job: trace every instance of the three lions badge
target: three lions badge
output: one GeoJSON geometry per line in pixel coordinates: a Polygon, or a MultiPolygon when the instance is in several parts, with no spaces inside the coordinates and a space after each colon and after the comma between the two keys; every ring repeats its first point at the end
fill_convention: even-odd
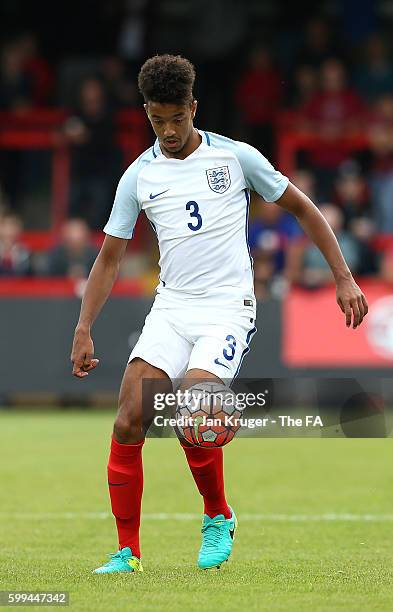
{"type": "Polygon", "coordinates": [[[228,166],[223,166],[206,170],[207,179],[210,189],[215,192],[221,194],[227,191],[231,184],[231,180],[228,166]]]}

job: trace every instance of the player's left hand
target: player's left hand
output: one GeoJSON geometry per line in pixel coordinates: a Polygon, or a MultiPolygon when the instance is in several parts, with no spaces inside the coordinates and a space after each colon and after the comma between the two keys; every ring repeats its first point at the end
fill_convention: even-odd
{"type": "Polygon", "coordinates": [[[351,275],[351,277],[338,281],[337,282],[336,292],[337,302],[340,308],[345,315],[346,325],[348,327],[352,326],[354,330],[361,324],[368,311],[368,304],[366,298],[360,288],[351,275]]]}

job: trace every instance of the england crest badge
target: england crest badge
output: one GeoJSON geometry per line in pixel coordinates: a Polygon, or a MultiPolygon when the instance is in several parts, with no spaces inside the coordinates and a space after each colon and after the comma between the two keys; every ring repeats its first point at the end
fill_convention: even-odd
{"type": "Polygon", "coordinates": [[[223,166],[206,170],[207,179],[210,189],[215,192],[221,194],[227,191],[231,185],[231,181],[230,174],[228,166],[223,166]]]}

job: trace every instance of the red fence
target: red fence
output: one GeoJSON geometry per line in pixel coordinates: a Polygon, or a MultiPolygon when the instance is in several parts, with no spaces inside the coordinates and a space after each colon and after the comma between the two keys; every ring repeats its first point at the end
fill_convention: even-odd
{"type": "Polygon", "coordinates": [[[311,152],[321,144],[336,148],[349,154],[369,148],[369,143],[367,132],[354,132],[339,138],[326,140],[321,137],[318,133],[314,133],[304,125],[304,118],[296,112],[290,111],[281,111],[276,122],[276,158],[277,166],[282,172],[288,176],[292,175],[296,168],[296,153],[301,150],[311,152]]]}
{"type": "MultiPolygon", "coordinates": [[[[1,300],[8,298],[47,298],[72,297],[82,297],[87,281],[83,279],[43,278],[0,278],[0,296],[1,300]]],[[[115,282],[111,295],[118,296],[141,296],[147,293],[142,280],[137,278],[131,279],[121,279],[115,282]]]]}
{"type": "MultiPolygon", "coordinates": [[[[46,238],[51,244],[67,215],[70,174],[69,150],[60,136],[60,130],[68,116],[66,111],[62,109],[41,109],[32,111],[20,112],[0,112],[0,148],[7,149],[47,149],[52,151],[52,165],[51,178],[52,192],[51,215],[51,235],[46,238]]],[[[139,109],[122,110],[117,114],[116,121],[117,130],[116,139],[123,153],[125,166],[130,164],[148,145],[149,141],[148,125],[145,112],[139,109]]],[[[38,232],[36,236],[32,235],[30,239],[33,243],[42,243],[45,239],[42,232],[38,232]]]]}

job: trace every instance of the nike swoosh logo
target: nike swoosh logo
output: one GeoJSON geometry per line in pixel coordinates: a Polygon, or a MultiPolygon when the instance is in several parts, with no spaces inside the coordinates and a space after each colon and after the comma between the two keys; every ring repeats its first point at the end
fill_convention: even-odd
{"type": "Polygon", "coordinates": [[[166,190],[165,190],[159,193],[153,195],[151,192],[149,198],[152,200],[165,193],[170,190],[168,189],[166,190]]]}
{"type": "Polygon", "coordinates": [[[214,361],[214,363],[222,366],[228,369],[231,369],[227,365],[221,362],[220,362],[218,358],[217,357],[214,361]]]}
{"type": "Polygon", "coordinates": [[[109,486],[123,486],[129,484],[128,482],[122,483],[112,483],[108,482],[109,486]]]}

